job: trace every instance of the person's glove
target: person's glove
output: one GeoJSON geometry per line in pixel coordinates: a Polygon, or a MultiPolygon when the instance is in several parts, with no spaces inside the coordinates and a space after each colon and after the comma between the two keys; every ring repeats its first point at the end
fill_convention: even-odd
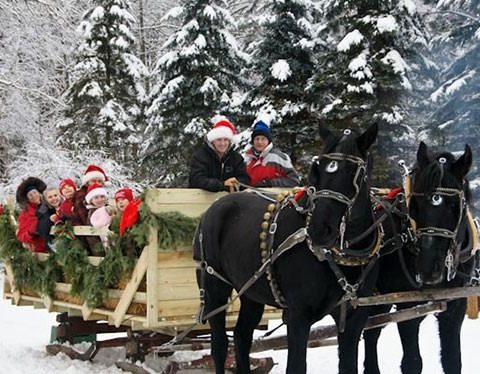
{"type": "Polygon", "coordinates": [[[236,189],[239,183],[239,181],[234,177],[233,177],[226,179],[224,182],[224,186],[229,189],[229,192],[234,192],[236,189]]]}

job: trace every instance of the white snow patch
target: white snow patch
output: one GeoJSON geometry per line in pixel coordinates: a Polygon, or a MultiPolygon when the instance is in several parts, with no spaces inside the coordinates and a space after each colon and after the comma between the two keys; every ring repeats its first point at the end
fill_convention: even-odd
{"type": "Polygon", "coordinates": [[[399,73],[401,74],[411,69],[409,67],[402,57],[399,52],[395,50],[391,50],[381,60],[384,64],[391,65],[395,73],[399,73]]]}
{"type": "Polygon", "coordinates": [[[97,6],[92,12],[90,16],[91,19],[95,21],[99,21],[100,20],[104,17],[105,13],[105,11],[103,7],[101,6],[97,6]]]}
{"type": "Polygon", "coordinates": [[[374,92],[374,88],[372,83],[370,82],[366,82],[362,84],[357,86],[353,85],[347,85],[347,91],[350,92],[355,92],[359,93],[361,92],[365,92],[369,94],[373,94],[374,92]]]}
{"type": "Polygon", "coordinates": [[[275,79],[277,79],[282,82],[288,79],[292,72],[289,65],[287,61],[283,59],[279,59],[278,61],[273,64],[270,70],[272,75],[275,79]]]}
{"type": "Polygon", "coordinates": [[[410,16],[413,16],[417,11],[417,7],[414,1],[412,0],[400,0],[399,5],[404,7],[406,9],[410,16]]]}
{"type": "Polygon", "coordinates": [[[325,106],[322,110],[322,114],[327,114],[333,110],[335,106],[342,104],[342,100],[340,99],[336,99],[331,103],[325,106]]]}
{"type": "Polygon", "coordinates": [[[103,91],[97,81],[91,81],[85,85],[79,93],[78,96],[100,97],[103,95],[103,91]]]}
{"type": "Polygon", "coordinates": [[[362,53],[355,58],[350,61],[349,66],[349,70],[351,71],[350,76],[358,80],[367,79],[365,78],[370,78],[374,75],[368,65],[367,59],[368,55],[368,50],[364,50],[362,53]]]}
{"type": "Polygon", "coordinates": [[[178,60],[178,56],[176,51],[167,51],[163,56],[162,55],[158,61],[158,66],[161,67],[167,68],[169,67],[178,60]]]}
{"type": "Polygon", "coordinates": [[[364,37],[360,32],[359,30],[355,29],[346,35],[342,40],[337,46],[337,50],[341,52],[344,52],[349,50],[352,45],[356,45],[360,43],[364,38],[364,37]]]}
{"type": "Polygon", "coordinates": [[[395,19],[392,15],[386,15],[388,16],[383,16],[378,18],[377,21],[377,29],[379,33],[392,32],[398,29],[398,25],[395,19]]]}
{"type": "Polygon", "coordinates": [[[200,88],[200,92],[204,94],[207,93],[212,92],[212,93],[219,90],[219,86],[217,81],[214,79],[210,77],[207,77],[204,82],[200,88]]]}
{"type": "Polygon", "coordinates": [[[170,18],[176,18],[180,16],[184,11],[184,7],[182,6],[178,6],[170,9],[161,19],[162,21],[167,20],[170,18]]]}
{"type": "Polygon", "coordinates": [[[211,20],[213,20],[217,18],[217,14],[215,10],[212,6],[208,5],[204,7],[203,14],[211,20]]]}
{"type": "Polygon", "coordinates": [[[474,35],[476,38],[480,40],[480,28],[478,29],[477,30],[474,35]]]}
{"type": "Polygon", "coordinates": [[[203,34],[199,34],[194,42],[196,46],[200,49],[202,49],[206,47],[207,43],[206,39],[203,34]]]}
{"type": "Polygon", "coordinates": [[[184,80],[184,76],[179,76],[169,81],[165,86],[162,91],[162,95],[168,96],[173,95],[174,95],[176,90],[178,89],[180,85],[184,80]]]}

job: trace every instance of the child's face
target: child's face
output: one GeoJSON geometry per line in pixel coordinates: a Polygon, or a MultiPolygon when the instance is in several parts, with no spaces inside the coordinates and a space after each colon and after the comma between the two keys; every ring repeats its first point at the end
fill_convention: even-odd
{"type": "Polygon", "coordinates": [[[123,212],[127,205],[128,205],[129,201],[128,199],[122,198],[117,198],[116,201],[116,205],[119,210],[123,212]]]}
{"type": "Polygon", "coordinates": [[[61,202],[61,198],[59,193],[58,190],[54,189],[45,192],[45,199],[48,204],[53,207],[56,208],[59,206],[61,202]]]}
{"type": "Polygon", "coordinates": [[[74,192],[75,194],[75,190],[72,186],[68,185],[65,185],[61,191],[63,195],[66,199],[70,199],[73,198],[74,192]]]}
{"type": "Polygon", "coordinates": [[[95,196],[91,199],[90,204],[96,207],[101,207],[105,205],[106,203],[106,196],[105,196],[99,195],[101,196],[95,196]]]}

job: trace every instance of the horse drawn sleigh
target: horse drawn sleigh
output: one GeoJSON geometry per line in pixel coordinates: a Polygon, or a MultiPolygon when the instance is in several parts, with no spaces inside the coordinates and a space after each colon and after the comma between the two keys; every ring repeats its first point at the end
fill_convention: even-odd
{"type": "MultiPolygon", "coordinates": [[[[475,277],[478,264],[472,255],[477,246],[477,230],[464,204],[464,185],[443,187],[434,186],[430,198],[450,200],[460,206],[453,213],[457,221],[452,229],[428,227],[430,231],[413,233],[427,246],[433,241],[462,242],[468,237],[469,267],[456,258],[431,272],[425,271],[405,285],[377,284],[377,279],[382,280],[382,270],[391,271],[390,267],[382,267],[380,253],[387,241],[395,254],[408,242],[400,219],[397,223],[391,216],[403,217],[398,206],[374,196],[367,181],[369,172],[368,149],[376,135],[376,127],[359,136],[348,134],[328,140],[325,154],[311,166],[310,187],[299,194],[287,193],[276,201],[254,191],[223,195],[192,189],[163,189],[147,191],[144,202],[153,213],[176,211],[190,217],[198,217],[205,212],[195,236],[193,257],[190,245],[166,252],[159,244],[158,228],[150,227],[149,238],[138,259],[129,278],[120,289],[108,289],[106,301],[93,307],[79,298],[68,297],[73,285],[67,281],[56,283],[52,294],[48,295],[16,287],[13,264],[6,261],[4,295],[16,305],[30,305],[59,313],[58,341],[72,341],[78,335],[125,331],[128,336],[93,343],[84,354],[58,344],[48,346],[49,353],[66,352],[74,358],[92,359],[102,347],[125,346],[128,359],[137,360],[151,352],[165,356],[179,350],[212,349],[213,356],[187,363],[173,361],[163,371],[171,373],[184,369],[215,367],[218,374],[225,367],[237,367],[238,372],[249,372],[251,365],[257,366],[256,372],[269,372],[274,362],[270,359],[249,359],[249,352],[289,348],[288,373],[305,372],[305,347],[332,343],[332,337],[339,346],[340,372],[356,373],[356,346],[364,328],[373,334],[365,333],[366,340],[378,338],[379,328],[389,322],[411,321],[418,333],[419,317],[437,310],[449,317],[452,304],[458,317],[458,311],[464,314],[464,297],[480,294],[477,287],[463,287],[475,277]],[[289,336],[269,337],[251,342],[253,330],[257,325],[265,327],[269,320],[285,320],[289,336]],[[310,330],[312,322],[331,312],[337,325],[310,330]],[[220,248],[232,256],[220,265],[214,251],[220,248]],[[368,317],[367,305],[382,305],[383,313],[368,317]],[[225,329],[235,329],[235,357],[231,352],[232,341],[225,335],[225,329]],[[449,288],[442,288],[444,265],[448,271],[449,288]],[[421,283],[431,286],[426,291],[414,290],[421,283]],[[375,286],[387,291],[372,297],[375,286]],[[390,304],[398,304],[398,311],[389,314],[390,304]],[[376,216],[379,203],[385,213],[376,216]],[[239,297],[230,297],[233,289],[237,290],[239,297]],[[468,280],[458,277],[460,273],[468,275],[468,280]],[[230,230],[240,225],[243,230],[230,230]],[[194,258],[201,264],[199,271],[194,258]],[[210,329],[203,323],[210,321],[210,329]],[[316,282],[306,283],[312,277],[316,282]],[[232,250],[228,253],[225,242],[232,250]]],[[[446,169],[447,161],[455,166],[455,177],[462,182],[471,162],[467,151],[458,159],[441,160],[446,169]]],[[[396,265],[403,272],[425,250],[421,253],[403,253],[402,266],[396,265]]],[[[419,172],[411,194],[404,187],[401,204],[406,196],[425,197],[415,184],[421,179],[419,172]]],[[[439,163],[419,149],[419,164],[439,163]]],[[[76,229],[76,235],[100,234],[87,229],[76,229]]],[[[423,225],[421,213],[405,215],[423,225]]],[[[89,257],[90,265],[100,266],[103,258],[89,257]]],[[[461,322],[452,324],[458,331],[443,331],[451,336],[459,332],[461,322]]],[[[39,255],[40,260],[47,261],[47,255],[39,255]]],[[[449,244],[445,251],[457,250],[449,244]]],[[[127,366],[131,370],[142,371],[137,367],[127,366]]],[[[442,179],[451,170],[443,170],[442,179]]],[[[416,266],[428,266],[428,260],[420,264],[416,266]]],[[[421,270],[407,270],[409,275],[421,270]]],[[[459,372],[455,367],[447,373],[459,372]]]]}

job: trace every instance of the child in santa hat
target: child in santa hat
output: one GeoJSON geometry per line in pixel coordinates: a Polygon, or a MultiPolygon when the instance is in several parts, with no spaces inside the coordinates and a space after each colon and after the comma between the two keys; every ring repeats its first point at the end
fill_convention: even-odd
{"type": "Polygon", "coordinates": [[[90,164],[92,165],[88,165],[81,179],[82,183],[81,187],[75,193],[73,199],[73,206],[72,225],[90,225],[87,207],[86,206],[85,200],[87,193],[88,186],[94,183],[101,184],[99,185],[104,186],[109,183],[108,177],[107,176],[103,169],[96,165],[90,164]]]}
{"type": "Polygon", "coordinates": [[[240,183],[249,184],[250,179],[247,173],[243,157],[233,149],[233,140],[236,133],[234,125],[226,119],[221,119],[215,123],[212,129],[207,133],[205,142],[201,148],[194,154],[190,168],[189,186],[192,188],[199,188],[214,192],[223,191],[228,191],[232,192],[240,183]]]}
{"type": "MultiPolygon", "coordinates": [[[[112,221],[112,217],[115,213],[115,209],[112,207],[107,205],[107,192],[101,184],[97,183],[91,183],[88,187],[85,199],[88,212],[89,222],[93,227],[100,228],[108,227],[112,221]]],[[[108,247],[108,238],[105,236],[100,236],[100,239],[105,249],[108,247]]],[[[98,255],[95,248],[90,247],[94,255],[98,255]]]]}
{"type": "Polygon", "coordinates": [[[59,188],[58,188],[60,195],[64,198],[60,205],[57,211],[61,221],[65,221],[71,219],[73,215],[73,198],[77,189],[76,183],[72,179],[69,178],[61,180],[59,184],[59,188]]]}

